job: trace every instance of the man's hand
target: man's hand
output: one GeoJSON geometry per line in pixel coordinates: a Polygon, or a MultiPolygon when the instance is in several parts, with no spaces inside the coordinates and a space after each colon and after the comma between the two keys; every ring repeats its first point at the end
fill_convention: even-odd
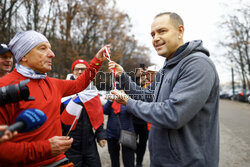
{"type": "Polygon", "coordinates": [[[104,147],[106,144],[106,140],[100,140],[98,143],[100,147],[104,147]]]}
{"type": "Polygon", "coordinates": [[[106,59],[105,53],[106,55],[107,53],[106,52],[106,48],[105,47],[109,48],[111,46],[107,45],[103,47],[98,51],[97,55],[96,53],[96,58],[100,60],[101,61],[107,60],[106,59]]]}
{"type": "Polygon", "coordinates": [[[123,67],[116,63],[112,61],[108,63],[110,64],[108,65],[109,67],[109,71],[112,72],[113,72],[114,67],[115,69],[115,75],[116,77],[120,77],[124,71],[123,67]]]}
{"type": "Polygon", "coordinates": [[[49,141],[51,145],[51,150],[52,156],[56,156],[62,153],[62,152],[66,152],[71,146],[71,145],[73,142],[73,138],[71,138],[67,136],[55,136],[51,138],[50,137],[49,141]]]}
{"type": "Polygon", "coordinates": [[[128,99],[130,99],[130,97],[122,90],[112,90],[111,93],[112,94],[115,96],[111,96],[107,97],[111,100],[114,100],[119,103],[125,105],[127,104],[128,99]]]}
{"type": "Polygon", "coordinates": [[[15,130],[12,134],[12,132],[7,130],[7,131],[4,130],[6,130],[8,126],[6,125],[0,125],[0,131],[6,131],[4,133],[4,134],[0,139],[0,143],[6,142],[6,141],[10,140],[18,134],[17,130],[16,132],[15,130]]]}

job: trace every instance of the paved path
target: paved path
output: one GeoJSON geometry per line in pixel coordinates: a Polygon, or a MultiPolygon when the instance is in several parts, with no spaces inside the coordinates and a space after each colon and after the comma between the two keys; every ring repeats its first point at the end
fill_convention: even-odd
{"type": "Polygon", "coordinates": [[[220,145],[220,167],[250,167],[250,104],[233,101],[225,100],[220,100],[220,138],[221,136],[220,145]]]}

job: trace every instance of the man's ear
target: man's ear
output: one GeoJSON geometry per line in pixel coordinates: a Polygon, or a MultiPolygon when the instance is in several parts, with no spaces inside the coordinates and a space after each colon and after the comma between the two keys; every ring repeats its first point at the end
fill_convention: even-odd
{"type": "Polygon", "coordinates": [[[25,62],[27,62],[27,60],[26,56],[23,56],[20,61],[25,62]]]}
{"type": "Polygon", "coordinates": [[[180,25],[178,29],[179,34],[178,38],[181,39],[183,38],[184,30],[184,26],[182,25],[180,25]]]}

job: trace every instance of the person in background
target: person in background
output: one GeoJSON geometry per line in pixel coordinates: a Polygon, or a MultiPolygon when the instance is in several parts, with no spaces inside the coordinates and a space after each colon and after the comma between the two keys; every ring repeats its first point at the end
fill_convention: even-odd
{"type": "MultiPolygon", "coordinates": [[[[101,167],[101,163],[95,139],[97,138],[98,144],[102,147],[104,147],[106,143],[106,132],[103,128],[104,117],[103,110],[97,88],[93,85],[92,81],[89,86],[83,91],[76,94],[72,96],[63,98],[62,100],[63,102],[61,107],[61,111],[66,112],[65,108],[66,108],[69,101],[73,98],[76,103],[82,106],[81,114],[76,125],[75,129],[70,132],[69,136],[73,138],[74,140],[70,149],[65,153],[68,159],[74,163],[76,167],[101,167]],[[81,99],[90,99],[89,101],[84,103],[81,99]],[[93,132],[93,128],[95,129],[95,133],[93,132]]],[[[84,60],[80,59],[73,62],[71,68],[71,72],[74,74],[68,79],[72,80],[76,80],[88,67],[89,69],[89,64],[84,60]]],[[[65,125],[62,120],[63,134],[65,136],[70,128],[70,125],[65,125]]],[[[62,118],[64,113],[62,113],[60,118],[62,118]]]]}
{"type": "Polygon", "coordinates": [[[118,102],[108,100],[104,106],[103,105],[103,110],[105,115],[108,115],[107,130],[106,128],[107,133],[108,149],[110,155],[111,163],[111,167],[120,167],[120,148],[122,148],[122,158],[124,167],[134,167],[134,150],[131,149],[124,146],[120,146],[119,140],[120,134],[121,129],[118,121],[118,117],[119,117],[122,129],[134,132],[134,129],[132,121],[132,115],[127,113],[124,105],[120,105],[118,102]]]}
{"type": "MultiPolygon", "coordinates": [[[[149,82],[147,86],[151,84],[153,82],[158,71],[157,67],[155,66],[157,65],[151,65],[153,66],[149,66],[145,71],[148,82],[149,82]]],[[[144,88],[146,88],[145,86],[144,88]]]]}
{"type": "Polygon", "coordinates": [[[10,72],[12,68],[13,64],[13,58],[12,54],[10,50],[7,46],[6,44],[0,44],[0,77],[2,77],[10,72]]]}
{"type": "MultiPolygon", "coordinates": [[[[148,136],[148,131],[150,128],[150,124],[139,118],[135,116],[133,116],[133,123],[136,134],[139,141],[137,142],[136,159],[136,167],[142,167],[143,158],[145,153],[147,144],[148,136]]],[[[143,88],[147,88],[154,80],[157,70],[155,65],[153,65],[146,68],[144,67],[140,74],[142,74],[139,76],[140,86],[143,88]]]]}
{"type": "Polygon", "coordinates": [[[132,80],[135,82],[136,82],[137,85],[142,85],[140,84],[144,81],[142,81],[142,76],[143,76],[147,77],[146,76],[142,74],[146,74],[144,73],[147,68],[146,68],[145,64],[141,63],[143,64],[140,64],[140,67],[135,69],[135,71],[134,75],[131,76],[132,80]]]}
{"type": "Polygon", "coordinates": [[[16,167],[49,166],[58,166],[67,164],[72,166],[64,154],[71,146],[73,139],[66,136],[62,136],[62,132],[60,116],[60,106],[62,97],[68,96],[84,90],[94,78],[102,63],[105,59],[105,48],[100,49],[89,65],[89,68],[80,76],[74,81],[63,80],[52,78],[47,76],[47,72],[51,71],[52,67],[52,60],[55,56],[48,40],[45,36],[35,31],[31,30],[29,31],[19,32],[13,37],[8,45],[17,62],[13,71],[1,78],[0,79],[0,87],[18,83],[23,80],[30,79],[30,82],[25,85],[29,88],[30,96],[34,97],[34,101],[20,101],[7,104],[0,106],[0,124],[5,124],[9,125],[14,123],[16,118],[23,110],[33,108],[43,111],[47,118],[47,119],[43,125],[37,129],[31,132],[19,133],[15,138],[0,145],[0,166],[16,167]]]}
{"type": "MultiPolygon", "coordinates": [[[[111,94],[118,95],[114,100],[126,106],[126,111],[150,123],[151,123],[149,134],[150,167],[156,167],[160,166],[165,167],[173,166],[186,167],[218,167],[219,163],[219,113],[218,109],[219,103],[219,78],[215,67],[209,56],[208,50],[204,48],[202,40],[195,40],[184,43],[183,37],[184,33],[184,26],[182,18],[177,13],[167,12],[156,15],[151,26],[152,43],[159,56],[162,56],[166,58],[162,69],[157,73],[154,82],[150,83],[157,86],[152,90],[154,94],[153,102],[146,102],[129,98],[124,93],[112,90],[111,94]]],[[[124,89],[128,95],[133,94],[143,94],[147,93],[148,89],[143,89],[133,83],[130,78],[124,71],[122,67],[114,62],[109,62],[109,70],[111,71],[115,68],[116,75],[120,80],[122,89],[124,89]]]]}
{"type": "Polygon", "coordinates": [[[139,86],[141,86],[143,88],[148,88],[146,87],[150,85],[150,83],[149,79],[146,72],[147,71],[143,71],[141,74],[140,78],[139,82],[140,80],[139,84],[140,82],[139,86]]]}
{"type": "MultiPolygon", "coordinates": [[[[135,154],[136,152],[136,167],[142,167],[143,158],[146,151],[147,142],[148,138],[148,133],[147,122],[133,115],[133,124],[137,138],[137,148],[135,154]]],[[[137,71],[136,75],[137,79],[136,80],[137,85],[142,86],[140,87],[146,88],[150,83],[147,77],[146,72],[147,68],[141,64],[142,67],[138,68],[137,71]]]]}
{"type": "MultiPolygon", "coordinates": [[[[0,78],[7,74],[11,71],[13,64],[13,58],[12,54],[6,44],[0,44],[0,78]]],[[[8,126],[6,125],[0,125],[0,131],[4,131],[5,131],[5,132],[3,136],[0,139],[0,143],[6,142],[6,141],[10,140],[17,135],[17,131],[13,132],[7,131],[4,130],[6,130],[8,126]]]]}

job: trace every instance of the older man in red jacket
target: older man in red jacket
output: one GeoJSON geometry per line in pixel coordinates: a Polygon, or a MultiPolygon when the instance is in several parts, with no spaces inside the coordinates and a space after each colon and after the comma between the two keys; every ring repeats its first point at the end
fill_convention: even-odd
{"type": "Polygon", "coordinates": [[[81,91],[87,87],[96,74],[105,58],[104,54],[106,49],[101,49],[89,64],[89,68],[80,76],[75,80],[61,80],[48,77],[47,74],[52,68],[52,60],[55,56],[46,37],[39,33],[34,31],[24,31],[26,32],[17,33],[13,39],[9,42],[9,47],[17,62],[13,71],[0,79],[0,87],[18,83],[23,80],[30,79],[30,81],[27,85],[30,91],[30,96],[34,97],[35,101],[18,101],[20,102],[6,104],[0,107],[0,124],[5,124],[9,125],[14,123],[17,116],[25,109],[34,108],[42,110],[47,117],[46,122],[39,128],[31,132],[21,133],[11,141],[1,144],[0,145],[0,166],[23,166],[27,167],[34,166],[57,166],[65,163],[67,160],[64,154],[71,146],[73,139],[62,135],[62,132],[60,120],[60,110],[61,98],[81,91]]]}

